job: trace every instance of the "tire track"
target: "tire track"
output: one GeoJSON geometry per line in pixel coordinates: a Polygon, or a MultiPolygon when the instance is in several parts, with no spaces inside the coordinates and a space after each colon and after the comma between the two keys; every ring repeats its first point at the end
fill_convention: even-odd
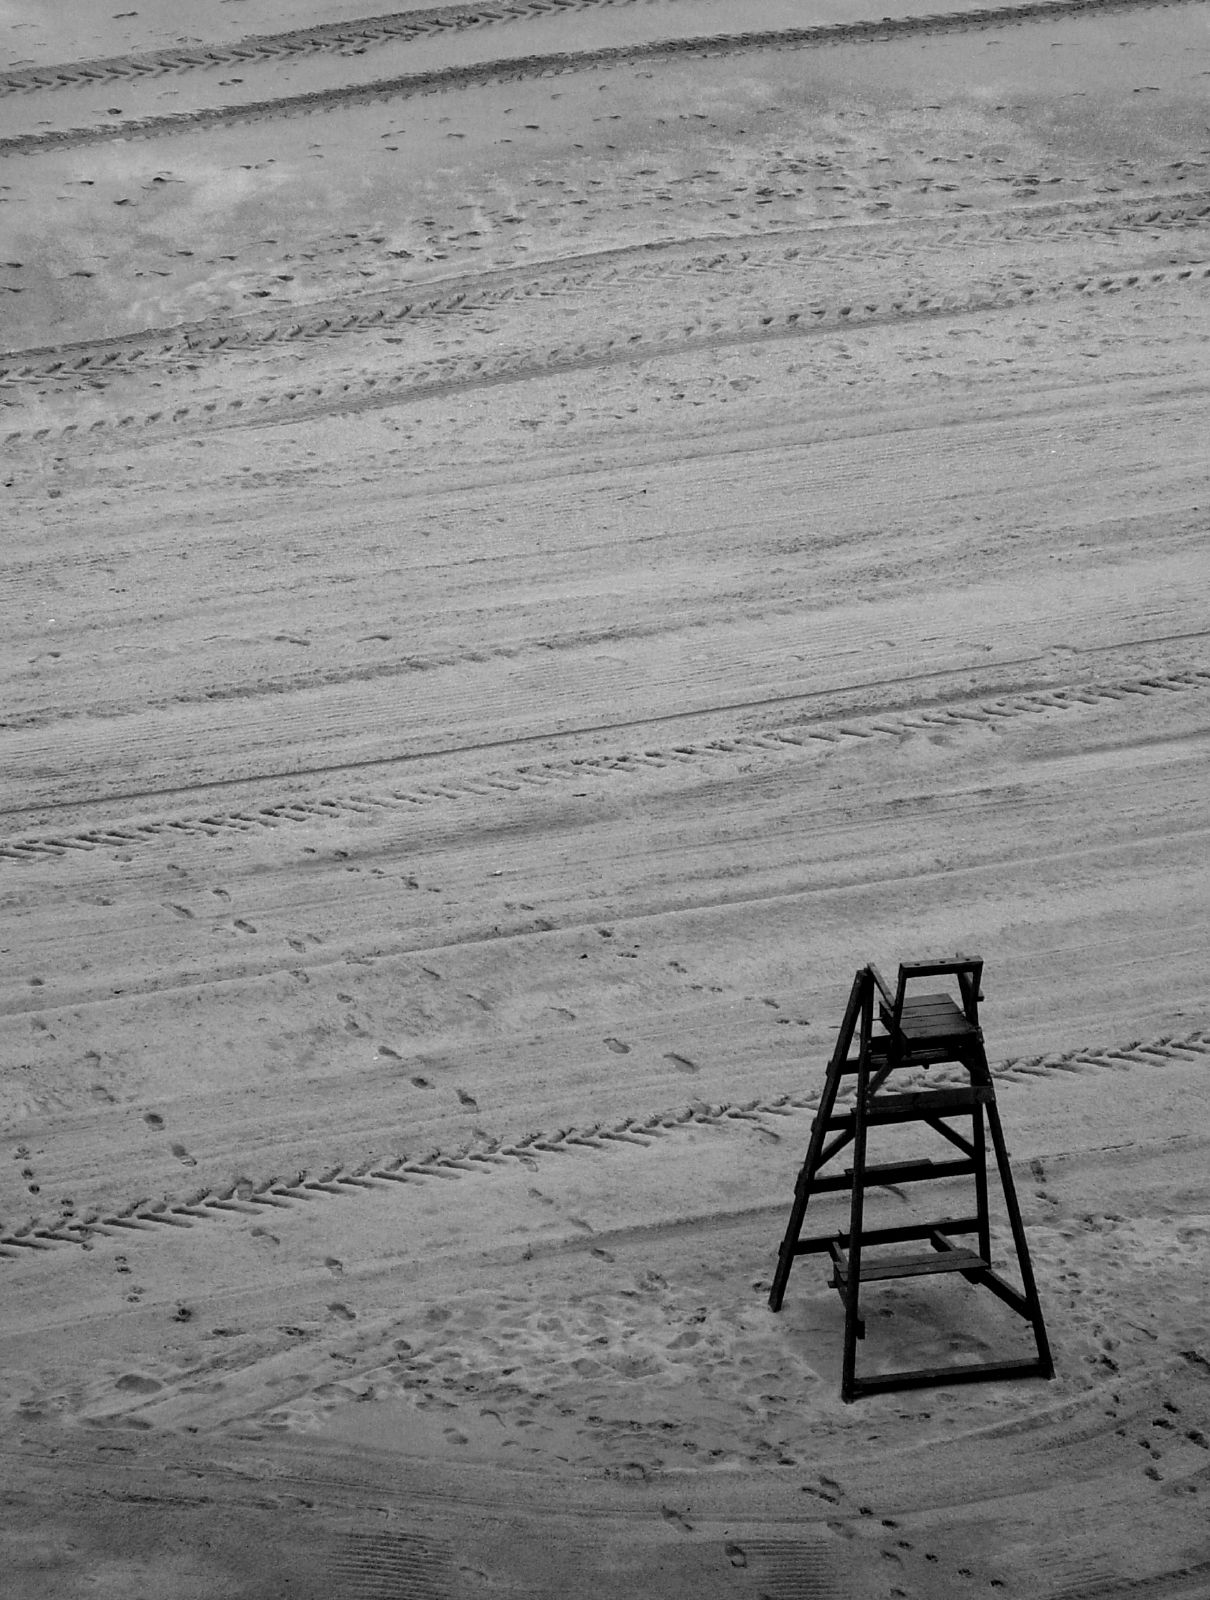
{"type": "Polygon", "coordinates": [[[823,750],[901,738],[921,731],[960,730],[1031,716],[1051,716],[1139,696],[1203,690],[1210,685],[1210,668],[1032,690],[976,701],[883,712],[808,726],[799,724],[733,737],[521,764],[471,776],[456,775],[416,785],[285,801],[262,807],[158,818],[0,841],[0,862],[32,864],[80,852],[110,849],[126,851],[167,838],[210,837],[422,808],[451,801],[497,799],[530,790],[594,779],[634,778],[686,767],[705,772],[738,759],[804,759],[823,750]]]}
{"type": "Polygon", "coordinates": [[[854,259],[897,262],[922,248],[946,253],[976,245],[998,245],[1009,239],[1082,238],[1095,233],[1131,233],[1196,228],[1210,221],[1210,191],[1155,196],[1126,206],[1095,202],[1085,208],[1049,208],[1039,217],[1009,212],[998,227],[996,217],[982,216],[978,228],[960,227],[938,238],[934,220],[868,224],[855,231],[850,248],[836,248],[836,229],[822,228],[741,242],[727,237],[691,242],[688,257],[684,241],[648,242],[615,250],[449,280],[328,301],[274,315],[204,322],[116,337],[10,352],[0,365],[0,383],[77,382],[82,378],[114,376],[172,360],[341,336],[533,298],[638,281],[666,281],[669,274],[708,278],[728,271],[781,269],[796,262],[832,262],[850,269],[854,259]],[[886,248],[884,239],[907,234],[898,248],[886,248]]]}
{"type": "Polygon", "coordinates": [[[561,14],[633,4],[635,0],[490,0],[484,3],[391,13],[272,34],[242,36],[237,40],[183,48],[169,48],[0,72],[0,92],[15,93],[82,87],[212,69],[278,62],[299,56],[363,54],[369,48],[561,14]]]}
{"type": "MultiPolygon", "coordinates": [[[[327,1199],[397,1191],[399,1186],[461,1179],[519,1165],[533,1170],[549,1157],[607,1152],[619,1144],[647,1147],[696,1127],[752,1124],[773,1132],[768,1119],[790,1117],[817,1108],[823,1086],[809,1091],[762,1096],[742,1103],[702,1103],[586,1126],[534,1132],[514,1140],[480,1138],[449,1151],[435,1150],[416,1158],[396,1153],[350,1166],[339,1164],[289,1179],[272,1177],[255,1184],[247,1178],[221,1189],[202,1188],[179,1200],[138,1198],[116,1208],[95,1210],[80,1218],[43,1219],[38,1215],[15,1227],[0,1230],[0,1256],[12,1259],[66,1245],[89,1248],[99,1239],[158,1233],[164,1228],[188,1228],[241,1215],[261,1218],[274,1209],[290,1209],[327,1199]]],[[[1210,1057],[1210,1028],[1112,1047],[1092,1047],[1028,1058],[1009,1058],[991,1067],[993,1076],[1005,1082],[1021,1082],[1062,1073],[1082,1075],[1161,1068],[1164,1064],[1199,1062],[1210,1057]]]]}
{"type": "MultiPolygon", "coordinates": [[[[167,136],[327,110],[386,99],[398,100],[468,88],[496,85],[649,61],[727,56],[762,50],[815,48],[860,42],[882,42],[927,34],[939,35],[1145,9],[1170,9],[1196,0],[1026,0],[1025,4],[799,28],[749,31],[726,35],[682,37],[576,52],[558,52],[502,59],[380,79],[371,82],[191,112],[118,120],[88,127],[25,133],[0,139],[0,156],[28,154],[116,140],[167,136]]],[[[208,50],[184,52],[193,68],[229,64],[208,58],[208,50]]],[[[549,0],[543,11],[565,10],[560,0],[549,0]]],[[[536,16],[538,0],[529,0],[531,12],[536,16]]],[[[580,6],[603,0],[574,0],[580,6]]],[[[231,64],[244,60],[232,55],[231,64]]]]}
{"type": "Polygon", "coordinates": [[[689,351],[748,345],[759,341],[835,333],[846,328],[899,325],[1009,309],[1078,294],[1087,297],[1163,287],[1198,287],[1210,278],[1210,265],[1200,261],[1177,267],[1110,274],[1087,274],[1031,285],[1007,278],[966,294],[914,293],[900,299],[809,305],[802,309],[754,311],[750,320],[728,326],[720,319],[616,335],[537,351],[530,347],[474,356],[436,358],[400,375],[386,373],[190,403],[142,414],[111,415],[7,433],[2,443],[11,447],[63,442],[100,433],[139,431],[158,426],[177,431],[182,423],[210,426],[252,426],[356,412],[435,398],[452,392],[524,382],[556,374],[624,364],[689,351]]]}
{"type": "Polygon", "coordinates": [[[572,13],[633,6],[636,0],[490,0],[484,3],[393,13],[265,35],[247,35],[235,41],[201,45],[188,49],[171,48],[0,72],[0,92],[16,93],[90,86],[106,82],[123,82],[216,68],[224,69],[326,54],[361,55],[373,47],[488,28],[514,22],[572,13]]]}

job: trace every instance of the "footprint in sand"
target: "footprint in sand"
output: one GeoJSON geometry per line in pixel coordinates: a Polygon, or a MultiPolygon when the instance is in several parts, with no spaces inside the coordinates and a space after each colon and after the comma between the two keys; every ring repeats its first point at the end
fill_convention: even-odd
{"type": "Polygon", "coordinates": [[[137,1374],[126,1374],[116,1380],[114,1387],[120,1391],[141,1394],[152,1394],[161,1391],[163,1386],[159,1381],[137,1374]]]}
{"type": "Polygon", "coordinates": [[[630,1047],[615,1037],[609,1035],[604,1041],[607,1047],[615,1054],[626,1054],[630,1053],[630,1047]]]}
{"type": "Polygon", "coordinates": [[[164,1118],[159,1114],[152,1112],[145,1113],[143,1119],[148,1126],[154,1130],[158,1130],[164,1127],[164,1118]]]}
{"type": "Polygon", "coordinates": [[[699,1069],[696,1063],[687,1057],[675,1052],[669,1052],[664,1055],[664,1059],[672,1064],[680,1071],[687,1073],[696,1073],[699,1069]]]}

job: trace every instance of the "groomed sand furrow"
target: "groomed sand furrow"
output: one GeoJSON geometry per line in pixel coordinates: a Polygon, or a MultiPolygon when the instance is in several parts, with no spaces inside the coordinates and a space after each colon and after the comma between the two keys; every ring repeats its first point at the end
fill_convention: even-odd
{"type": "Polygon", "coordinates": [[[596,754],[447,778],[440,782],[285,800],[258,808],[154,818],[0,841],[0,861],[27,863],[60,858],[70,851],[131,848],[169,836],[212,837],[287,824],[306,825],[347,816],[366,816],[398,809],[512,796],[524,783],[570,782],[663,773],[669,768],[697,767],[704,771],[742,756],[747,759],[806,760],[822,745],[832,747],[864,743],[871,738],[899,739],[921,728],[941,722],[960,731],[1020,717],[1069,712],[1084,706],[1114,705],[1125,697],[1163,692],[1180,693],[1210,688],[1210,671],[1190,670],[1002,695],[977,703],[902,712],[879,712],[863,718],[769,730],[753,736],[682,743],[672,746],[596,754]]]}
{"type": "MultiPolygon", "coordinates": [[[[165,136],[317,112],[385,99],[396,100],[466,88],[510,83],[649,61],[715,57],[777,49],[804,49],[971,31],[1143,9],[1169,9],[1192,0],[1035,0],[1029,3],[968,11],[711,36],[673,38],[578,52],[556,52],[440,69],[226,107],[215,107],[193,112],[127,119],[86,127],[15,135],[0,140],[0,157],[120,140],[165,136]]],[[[200,51],[194,66],[211,65],[200,51]]]]}
{"type": "MultiPolygon", "coordinates": [[[[33,1218],[0,1232],[0,1252],[14,1258],[29,1250],[47,1251],[62,1243],[90,1247],[96,1239],[113,1236],[114,1229],[163,1236],[162,1228],[191,1228],[201,1221],[222,1221],[234,1214],[257,1216],[271,1209],[310,1201],[396,1191],[400,1185],[451,1180],[488,1173],[501,1164],[537,1167],[544,1158],[607,1152],[611,1141],[650,1146],[691,1128],[782,1117],[816,1109],[821,1090],[757,1097],[743,1103],[702,1103],[628,1117],[613,1123],[535,1132],[515,1140],[479,1140],[447,1151],[435,1150],[418,1157],[395,1153],[347,1167],[337,1163],[312,1174],[303,1171],[287,1181],[274,1176],[255,1184],[246,1178],[221,1190],[203,1189],[183,1197],[152,1202],[139,1198],[117,1208],[87,1213],[84,1217],[33,1218]]],[[[991,1066],[993,1076],[1004,1081],[1026,1081],[1061,1073],[1092,1076],[1109,1071],[1161,1070],[1168,1061],[1185,1063],[1210,1056],[1210,1030],[1195,1030],[1187,1034],[1121,1046],[1088,1048],[1029,1058],[1009,1058],[991,1066]]]]}

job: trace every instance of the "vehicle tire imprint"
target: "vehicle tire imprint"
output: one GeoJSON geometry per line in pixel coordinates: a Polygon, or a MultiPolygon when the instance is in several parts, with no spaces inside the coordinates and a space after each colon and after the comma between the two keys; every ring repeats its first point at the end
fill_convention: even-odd
{"type": "MultiPolygon", "coordinates": [[[[28,154],[117,140],[162,136],[337,109],[347,105],[411,97],[681,57],[709,58],[772,49],[800,49],[970,31],[1140,9],[1168,9],[1193,0],[1037,0],[1020,5],[774,30],[757,30],[717,36],[678,37],[578,52],[559,52],[502,59],[375,80],[367,83],[190,112],[119,120],[94,126],[26,133],[0,139],[0,155],[28,154]]],[[[189,65],[210,66],[203,48],[189,65]]],[[[54,87],[43,83],[23,87],[54,87]]]]}
{"type": "Polygon", "coordinates": [[[391,13],[272,34],[246,35],[236,40],[201,44],[188,49],[168,48],[24,68],[0,73],[0,91],[14,93],[64,89],[115,81],[281,61],[296,56],[364,54],[367,48],[565,13],[634,4],[634,0],[491,0],[487,3],[391,13]]]}
{"type": "MultiPolygon", "coordinates": [[[[34,1217],[14,1228],[0,1229],[0,1258],[19,1259],[27,1252],[48,1252],[63,1244],[90,1248],[97,1238],[119,1237],[129,1245],[131,1233],[154,1234],[162,1227],[183,1228],[240,1215],[262,1217],[267,1210],[293,1207],[323,1199],[393,1191],[398,1186],[435,1180],[450,1181],[520,1164],[532,1169],[545,1157],[603,1151],[619,1143],[645,1147],[694,1127],[745,1124],[770,1132],[768,1118],[793,1116],[817,1108],[822,1089],[757,1098],[740,1104],[695,1102],[683,1108],[624,1118],[616,1123],[534,1132],[516,1140],[480,1139],[448,1152],[437,1150],[417,1159],[402,1154],[373,1159],[351,1168],[337,1163],[312,1176],[302,1171],[291,1181],[272,1176],[257,1185],[247,1178],[220,1190],[204,1188],[181,1200],[139,1198],[113,1210],[98,1211],[70,1221],[34,1217]]],[[[993,1077],[1010,1083],[1063,1073],[1080,1075],[1159,1068],[1171,1062],[1196,1062],[1210,1055],[1210,1028],[1181,1035],[1025,1058],[1009,1058],[992,1066],[993,1077]]]]}
{"type": "Polygon", "coordinates": [[[515,795],[523,789],[590,778],[637,777],[691,765],[707,770],[722,762],[776,757],[802,759],[828,749],[940,730],[966,731],[1026,716],[1059,714],[1138,696],[1203,690],[1210,685],[1210,668],[1189,670],[1028,691],[972,703],[926,706],[914,711],[880,713],[810,726],[799,725],[718,739],[525,764],[467,777],[452,776],[423,785],[285,801],[264,807],[132,821],[69,832],[0,840],[0,862],[27,863],[60,858],[70,851],[126,850],[164,838],[214,836],[359,816],[473,798],[479,800],[515,795]]]}
{"type": "Polygon", "coordinates": [[[1210,218],[1210,192],[1152,196],[1130,204],[1095,202],[1083,207],[1016,208],[998,216],[989,213],[940,235],[932,218],[927,228],[913,220],[864,224],[846,245],[836,227],[783,230],[753,237],[657,241],[420,284],[329,299],[266,316],[225,318],[104,338],[10,352],[0,365],[0,384],[77,383],[83,378],[112,377],[152,365],[192,364],[199,353],[213,355],[313,339],[330,340],[400,323],[480,311],[486,306],[639,281],[666,281],[669,273],[707,278],[729,271],[778,271],[796,260],[832,261],[851,269],[854,259],[896,261],[908,250],[946,251],[1013,239],[1068,238],[1200,227],[1210,218]]]}
{"type": "MultiPolygon", "coordinates": [[[[234,41],[201,44],[187,49],[168,48],[10,70],[0,73],[0,91],[12,93],[58,90],[107,82],[267,62],[326,53],[362,55],[370,47],[584,11],[633,6],[635,0],[488,0],[484,3],[391,13],[272,34],[246,35],[234,41]]],[[[1053,5],[1001,6],[1001,20],[1026,20],[1039,15],[1050,16],[1169,5],[1171,0],[1059,0],[1053,5]]],[[[885,32],[885,22],[837,24],[795,33],[826,33],[842,40],[867,37],[869,27],[885,32]]],[[[979,12],[956,15],[977,17],[979,12]]],[[[918,23],[924,19],[898,19],[918,23]]]]}
{"type": "Polygon", "coordinates": [[[725,348],[768,340],[828,335],[853,327],[896,325],[1004,310],[1066,296],[1113,294],[1159,287],[1198,286],[1210,279],[1210,263],[1198,261],[1168,268],[1109,274],[1083,274],[1031,285],[1004,280],[966,294],[911,293],[898,300],[858,300],[843,304],[811,304],[788,312],[781,309],[756,311],[752,318],[728,327],[719,321],[685,323],[536,351],[531,347],[480,355],[438,358],[398,375],[381,375],[287,388],[172,407],[143,414],[108,415],[6,433],[5,446],[40,445],[113,430],[161,428],[179,435],[181,423],[247,427],[342,414],[435,398],[453,392],[528,381],[552,375],[634,362],[685,351],[725,348]]]}

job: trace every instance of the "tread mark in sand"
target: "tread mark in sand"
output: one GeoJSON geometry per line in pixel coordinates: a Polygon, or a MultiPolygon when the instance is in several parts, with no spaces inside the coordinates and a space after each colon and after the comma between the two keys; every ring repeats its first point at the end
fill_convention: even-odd
{"type": "MultiPolygon", "coordinates": [[[[212,107],[198,112],[125,119],[95,126],[17,135],[0,140],[0,154],[25,154],[116,139],[156,136],[331,109],[344,105],[427,94],[687,56],[723,56],[761,50],[817,48],[840,44],[884,42],[906,37],[963,32],[1133,10],[1168,8],[1191,0],[1028,0],[1023,4],[964,11],[711,36],[672,38],[578,52],[559,52],[452,67],[228,107],[212,107]]],[[[140,69],[136,55],[0,75],[0,87],[13,91],[67,88],[83,82],[210,67],[255,59],[256,37],[235,46],[216,45],[197,52],[151,52],[161,62],[140,69]]],[[[324,45],[312,43],[280,48],[274,55],[316,51],[324,45]]],[[[373,43],[349,33],[344,46],[373,43]]],[[[340,33],[332,32],[328,48],[339,47],[340,33]]],[[[529,15],[531,8],[512,6],[515,16],[529,15]]],[[[582,8],[611,0],[578,0],[582,8]]],[[[406,27],[406,13],[397,20],[406,27]]]]}
{"type": "MultiPolygon", "coordinates": [[[[408,286],[406,302],[396,298],[397,291],[368,291],[350,311],[347,302],[336,302],[300,321],[293,311],[286,320],[254,317],[185,325],[175,330],[147,330],[113,338],[12,351],[2,358],[0,383],[76,383],[83,372],[118,376],[140,362],[192,362],[200,350],[213,354],[272,343],[331,337],[426,316],[441,317],[464,306],[471,291],[479,307],[522,298],[591,289],[603,281],[620,287],[653,275],[643,270],[654,252],[671,258],[687,247],[683,241],[663,241],[601,252],[591,256],[530,266],[519,282],[514,267],[432,287],[408,286]]],[[[956,247],[1003,243],[1006,238],[1111,234],[1200,226],[1210,215],[1206,194],[1153,197],[1128,207],[1098,202],[1053,214],[1053,209],[979,217],[979,229],[965,228],[956,238],[940,241],[927,235],[909,240],[911,248],[950,251],[956,247]]],[[[723,270],[762,271],[809,253],[812,259],[851,265],[854,258],[898,259],[904,252],[872,249],[867,238],[846,249],[837,246],[834,229],[818,229],[820,242],[787,247],[774,236],[766,248],[727,248],[680,263],[680,275],[709,276],[723,270]]],[[[902,233],[906,227],[916,234],[912,218],[866,226],[902,233]]],[[[1196,267],[1174,269],[1181,281],[1195,275],[1196,267]]],[[[573,346],[572,355],[589,356],[592,344],[573,346]]],[[[1024,298],[1040,291],[1013,280],[1024,298]]],[[[142,420],[160,420],[163,413],[153,413],[142,420]]],[[[1086,288],[1091,279],[1072,280],[1086,288]]],[[[187,407],[172,419],[190,414],[187,407]]]]}
{"type": "MultiPolygon", "coordinates": [[[[812,321],[803,322],[804,310],[757,313],[755,322],[720,329],[715,325],[680,325],[607,339],[595,345],[556,346],[545,351],[514,350],[491,357],[440,357],[394,379],[381,375],[300,389],[287,389],[178,407],[171,416],[173,425],[188,420],[205,427],[264,427],[280,419],[295,422],[309,417],[353,413],[437,397],[456,391],[522,382],[556,373],[632,363],[649,355],[666,355],[677,349],[722,348],[765,340],[829,335],[850,327],[900,324],[917,319],[933,321],[991,310],[1006,310],[1045,296],[1115,294],[1126,288],[1146,289],[1164,285],[1189,285],[1210,279],[1210,264],[1200,262],[1177,268],[1094,278],[1084,276],[1041,284],[985,288],[963,297],[947,296],[944,301],[920,293],[907,300],[808,309],[812,321]]],[[[107,428],[150,427],[164,420],[162,410],[150,414],[78,420],[55,427],[9,431],[2,442],[8,446],[39,444],[65,439],[85,427],[90,434],[107,428]]]]}
{"type": "Polygon", "coordinates": [[[680,744],[665,750],[615,752],[534,764],[467,778],[450,777],[439,784],[284,802],[255,809],[172,817],[0,841],[0,862],[29,863],[63,857],[67,852],[111,848],[125,851],[163,837],[208,836],[324,820],[465,799],[486,799],[518,793],[519,787],[622,775],[636,777],[646,770],[664,771],[669,764],[705,767],[736,758],[805,758],[815,745],[840,746],[881,738],[900,738],[923,729],[963,730],[1025,716],[1064,713],[1086,706],[1123,701],[1126,696],[1203,690],[1210,686],[1210,668],[1189,670],[1027,691],[978,702],[896,713],[876,713],[865,719],[767,730],[757,734],[680,744]]]}
{"type": "MultiPolygon", "coordinates": [[[[0,1258],[19,1258],[24,1251],[47,1251],[65,1243],[91,1249],[96,1238],[112,1237],[118,1229],[127,1247],[134,1242],[125,1233],[156,1233],[160,1227],[188,1228],[200,1221],[217,1221],[232,1213],[261,1217],[266,1208],[290,1209],[297,1202],[391,1190],[390,1186],[438,1179],[453,1180],[517,1162],[532,1168],[543,1156],[561,1156],[585,1150],[606,1151],[611,1142],[647,1146],[695,1125],[723,1125],[740,1120],[768,1133],[767,1118],[815,1110],[821,1094],[817,1090],[755,1099],[742,1104],[696,1102],[685,1108],[623,1119],[614,1125],[531,1133],[512,1142],[484,1139],[450,1152],[435,1151],[418,1160],[399,1155],[350,1168],[337,1164],[312,1177],[301,1171],[294,1180],[271,1178],[256,1186],[246,1179],[220,1190],[204,1189],[181,1201],[137,1199],[116,1210],[94,1210],[81,1218],[46,1220],[36,1216],[21,1226],[0,1232],[0,1258]]],[[[1210,1055],[1210,1028],[1111,1048],[1097,1047],[1032,1058],[1011,1058],[992,1066],[993,1075],[1005,1081],[1019,1081],[1060,1072],[1091,1074],[1194,1061],[1210,1055]]]]}

